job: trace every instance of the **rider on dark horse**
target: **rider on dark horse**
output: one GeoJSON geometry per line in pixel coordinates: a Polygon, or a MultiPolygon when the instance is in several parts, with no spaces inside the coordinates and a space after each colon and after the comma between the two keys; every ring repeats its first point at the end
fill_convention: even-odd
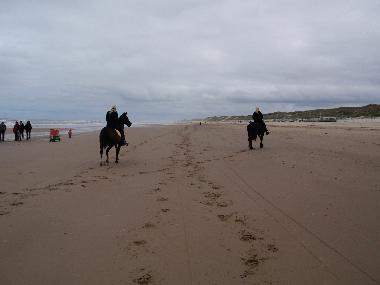
{"type": "Polygon", "coordinates": [[[256,139],[258,135],[260,138],[260,148],[264,147],[263,146],[262,139],[263,141],[264,131],[268,136],[269,132],[263,119],[263,115],[260,111],[259,107],[256,107],[256,111],[253,113],[252,118],[255,122],[250,121],[248,126],[247,127],[249,145],[249,149],[253,150],[252,141],[256,139]]]}
{"type": "Polygon", "coordinates": [[[269,132],[263,119],[263,115],[260,110],[259,107],[256,107],[256,109],[252,116],[252,118],[254,121],[254,123],[258,125],[263,127],[263,128],[266,133],[266,135],[269,135],[269,132]]]}
{"type": "Polygon", "coordinates": [[[124,126],[122,123],[121,126],[118,122],[118,113],[116,109],[116,105],[112,106],[111,110],[107,112],[106,116],[107,126],[109,128],[115,129],[119,131],[121,136],[121,146],[126,145],[127,145],[125,138],[124,130],[124,126]]]}

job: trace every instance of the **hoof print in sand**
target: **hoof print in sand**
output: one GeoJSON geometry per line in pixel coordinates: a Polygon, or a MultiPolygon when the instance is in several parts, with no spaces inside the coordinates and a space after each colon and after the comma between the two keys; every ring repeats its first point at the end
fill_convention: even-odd
{"type": "Polygon", "coordinates": [[[229,221],[227,220],[231,218],[233,214],[220,214],[216,216],[222,221],[229,221]]]}
{"type": "Polygon", "coordinates": [[[232,202],[227,203],[229,202],[222,201],[220,202],[218,202],[217,205],[219,207],[228,207],[231,203],[232,202]]]}
{"type": "Polygon", "coordinates": [[[154,228],[155,226],[156,225],[150,222],[148,222],[144,224],[143,228],[154,228]]]}
{"type": "Polygon", "coordinates": [[[144,240],[135,240],[137,241],[133,241],[133,244],[137,246],[142,246],[146,244],[147,242],[144,240]]]}
{"type": "Polygon", "coordinates": [[[150,284],[152,280],[152,275],[150,273],[146,273],[141,276],[134,279],[133,280],[134,283],[139,284],[150,284]]]}
{"type": "Polygon", "coordinates": [[[171,210],[167,208],[164,208],[160,210],[165,213],[170,211],[171,210]]]}
{"type": "Polygon", "coordinates": [[[273,244],[268,244],[267,246],[267,250],[273,252],[277,252],[279,249],[273,244]]]}
{"type": "Polygon", "coordinates": [[[255,269],[263,262],[267,259],[266,258],[260,257],[256,254],[249,254],[247,257],[241,258],[241,262],[244,264],[247,269],[241,274],[241,278],[245,278],[255,273],[255,269]]]}
{"type": "Polygon", "coordinates": [[[248,218],[244,215],[245,216],[237,216],[235,217],[235,221],[236,223],[240,223],[244,225],[245,225],[248,218]]]}
{"type": "Polygon", "coordinates": [[[218,207],[223,207],[224,205],[224,203],[226,204],[225,206],[226,208],[227,204],[228,203],[223,202],[217,202],[217,199],[221,197],[222,195],[221,193],[213,192],[204,192],[203,194],[206,199],[208,200],[199,202],[205,205],[212,206],[216,204],[217,204],[218,207]]]}
{"type": "Polygon", "coordinates": [[[239,233],[241,234],[240,239],[242,241],[252,241],[258,239],[254,236],[255,235],[247,231],[243,231],[239,233]]]}
{"type": "Polygon", "coordinates": [[[166,197],[160,197],[156,199],[158,200],[157,201],[161,202],[168,201],[168,198],[166,197]]]}
{"type": "Polygon", "coordinates": [[[21,201],[16,201],[14,202],[13,202],[9,205],[14,206],[19,206],[25,204],[21,201]]]}

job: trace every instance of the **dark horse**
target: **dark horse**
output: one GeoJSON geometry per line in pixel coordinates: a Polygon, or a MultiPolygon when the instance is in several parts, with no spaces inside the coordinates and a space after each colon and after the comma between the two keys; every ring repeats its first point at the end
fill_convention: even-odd
{"type": "Polygon", "coordinates": [[[252,150],[253,149],[252,142],[253,140],[257,141],[256,140],[258,136],[260,139],[260,148],[263,148],[263,139],[265,132],[265,127],[263,124],[259,123],[250,122],[247,127],[248,137],[249,144],[249,148],[252,150]]]}
{"type": "Polygon", "coordinates": [[[106,151],[106,161],[108,164],[109,160],[109,150],[113,147],[117,148],[116,149],[116,158],[115,163],[118,163],[119,158],[118,158],[121,146],[121,136],[120,131],[124,131],[124,125],[127,125],[129,128],[132,124],[127,116],[127,114],[125,111],[118,119],[118,125],[117,130],[115,130],[111,128],[104,127],[101,131],[99,136],[100,146],[100,150],[101,160],[103,153],[103,149],[107,148],[106,151]]]}

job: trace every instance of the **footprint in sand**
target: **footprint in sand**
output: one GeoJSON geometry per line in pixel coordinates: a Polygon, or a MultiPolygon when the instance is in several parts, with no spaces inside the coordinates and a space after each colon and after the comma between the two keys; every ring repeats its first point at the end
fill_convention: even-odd
{"type": "Polygon", "coordinates": [[[236,216],[235,218],[235,222],[238,223],[242,223],[240,224],[245,225],[247,221],[248,218],[244,215],[242,216],[236,216]]]}
{"type": "Polygon", "coordinates": [[[221,197],[221,193],[211,192],[205,192],[203,193],[205,198],[209,198],[214,200],[220,197],[221,197]]]}
{"type": "Polygon", "coordinates": [[[168,198],[166,197],[161,197],[157,198],[157,201],[164,202],[164,201],[168,201],[168,198]]]}
{"type": "Polygon", "coordinates": [[[11,212],[2,210],[0,212],[0,216],[9,214],[11,212]]]}
{"type": "Polygon", "coordinates": [[[222,202],[217,202],[217,207],[227,207],[232,204],[232,201],[227,202],[225,201],[220,201],[222,202]]]}
{"type": "Polygon", "coordinates": [[[247,231],[244,230],[240,232],[240,240],[243,241],[249,241],[247,242],[253,241],[257,239],[255,235],[247,231]]]}
{"type": "Polygon", "coordinates": [[[232,217],[234,213],[230,213],[232,214],[218,214],[217,217],[222,221],[227,221],[232,217]]]}
{"type": "Polygon", "coordinates": [[[133,244],[137,246],[142,246],[146,244],[147,242],[144,240],[135,240],[137,241],[133,241],[133,244]]]}
{"type": "Polygon", "coordinates": [[[152,280],[152,275],[150,273],[146,273],[141,276],[134,279],[133,280],[134,283],[139,284],[150,284],[152,280]]]}
{"type": "Polygon", "coordinates": [[[277,252],[279,249],[273,244],[268,244],[267,246],[267,250],[273,252],[277,252]]]}
{"type": "Polygon", "coordinates": [[[155,226],[156,225],[150,222],[147,222],[147,224],[146,222],[142,228],[154,228],[155,226]]]}
{"type": "Polygon", "coordinates": [[[254,274],[255,270],[260,264],[261,263],[268,259],[267,258],[259,256],[254,250],[252,247],[248,252],[246,256],[241,258],[241,261],[246,268],[242,275],[241,273],[241,278],[245,278],[249,276],[254,274]]]}
{"type": "Polygon", "coordinates": [[[14,202],[13,202],[9,205],[14,206],[19,206],[25,204],[21,201],[16,201],[14,202]]]}
{"type": "Polygon", "coordinates": [[[171,210],[167,208],[164,208],[160,210],[165,213],[170,211],[171,210]]]}

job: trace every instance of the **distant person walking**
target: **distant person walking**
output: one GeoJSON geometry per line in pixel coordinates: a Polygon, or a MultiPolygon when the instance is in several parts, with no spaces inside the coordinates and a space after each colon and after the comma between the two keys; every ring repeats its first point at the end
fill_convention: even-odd
{"type": "Polygon", "coordinates": [[[31,134],[32,126],[30,122],[31,121],[27,121],[26,126],[25,124],[25,129],[27,138],[26,138],[27,140],[31,139],[31,134]]]}
{"type": "Polygon", "coordinates": [[[68,132],[69,138],[73,137],[72,136],[72,129],[70,128],[68,132]]]}
{"type": "Polygon", "coordinates": [[[24,134],[25,128],[24,124],[20,119],[20,125],[19,127],[20,137],[21,135],[20,139],[21,141],[21,138],[24,139],[24,134]]]}
{"type": "Polygon", "coordinates": [[[15,141],[21,141],[20,130],[20,126],[18,121],[17,120],[13,128],[13,132],[15,136],[15,141]]]}
{"type": "Polygon", "coordinates": [[[3,141],[4,143],[4,139],[5,133],[7,128],[5,123],[3,122],[1,122],[0,127],[0,142],[3,141]]]}
{"type": "Polygon", "coordinates": [[[260,110],[259,107],[256,107],[256,109],[252,116],[252,117],[254,121],[257,125],[262,126],[267,136],[268,134],[269,136],[269,132],[265,123],[263,119],[263,115],[260,110]]]}

